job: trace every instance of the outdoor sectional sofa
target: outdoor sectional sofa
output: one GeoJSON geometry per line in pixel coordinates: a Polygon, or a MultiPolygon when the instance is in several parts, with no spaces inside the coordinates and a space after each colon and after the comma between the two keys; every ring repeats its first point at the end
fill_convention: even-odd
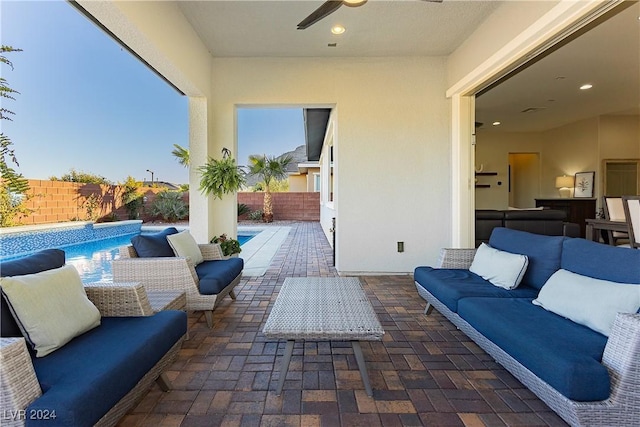
{"type": "MultiPolygon", "coordinates": [[[[2,291],[0,362],[2,425],[89,426],[113,426],[147,391],[155,380],[165,392],[171,387],[163,372],[175,359],[187,332],[187,317],[184,311],[170,310],[154,313],[143,287],[139,284],[106,283],[83,286],[73,266],[65,266],[65,254],[62,250],[48,249],[18,260],[1,263],[2,291]],[[73,338],[48,354],[41,354],[41,347],[29,345],[12,313],[18,313],[14,298],[10,308],[6,293],[16,285],[30,287],[39,280],[41,292],[40,299],[55,300],[64,292],[53,279],[59,274],[76,275],[79,297],[92,302],[87,304],[99,319],[99,324],[73,338]]],[[[31,342],[36,335],[32,328],[24,326],[24,317],[18,317],[31,342]]],[[[58,309],[63,319],[76,316],[69,310],[58,309]]]]}
{"type": "Polygon", "coordinates": [[[640,286],[640,250],[614,247],[578,238],[540,235],[503,228],[495,228],[489,242],[491,248],[511,254],[527,255],[528,265],[520,285],[510,290],[499,287],[470,271],[477,249],[444,249],[439,262],[439,268],[417,267],[413,273],[418,294],[427,301],[426,314],[434,307],[465,333],[572,426],[638,426],[640,421],[640,286]],[[596,319],[601,308],[606,308],[607,302],[598,297],[588,300],[589,291],[599,292],[606,288],[584,288],[585,292],[573,292],[574,284],[569,280],[556,280],[567,277],[607,287],[604,300],[615,294],[621,285],[631,296],[630,308],[623,314],[616,309],[609,313],[612,325],[608,336],[584,325],[596,319]],[[585,317],[578,323],[533,303],[542,300],[544,291],[546,300],[562,306],[564,297],[570,299],[566,305],[578,305],[578,315],[585,317]],[[581,306],[577,301],[586,299],[587,305],[596,304],[596,309],[581,306]],[[561,293],[543,290],[546,285],[561,293]]]}

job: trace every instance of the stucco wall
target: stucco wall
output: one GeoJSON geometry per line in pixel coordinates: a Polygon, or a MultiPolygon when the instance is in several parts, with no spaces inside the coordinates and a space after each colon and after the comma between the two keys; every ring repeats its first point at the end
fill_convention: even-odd
{"type": "Polygon", "coordinates": [[[445,181],[450,174],[449,157],[448,102],[445,97],[445,58],[349,58],[341,59],[319,58],[214,59],[212,78],[217,89],[209,104],[213,144],[228,143],[235,140],[235,108],[239,105],[334,106],[336,115],[336,139],[334,143],[336,191],[335,199],[340,227],[337,234],[337,267],[342,273],[363,272],[410,272],[419,264],[436,262],[440,248],[446,245],[450,237],[450,195],[445,181]],[[405,241],[405,253],[396,252],[396,241],[405,241]],[[367,248],[365,257],[362,248],[367,248]]]}

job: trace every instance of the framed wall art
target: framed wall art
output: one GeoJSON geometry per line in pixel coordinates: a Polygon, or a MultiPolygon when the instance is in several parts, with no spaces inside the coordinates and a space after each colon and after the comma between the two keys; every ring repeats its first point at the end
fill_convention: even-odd
{"type": "Polygon", "coordinates": [[[574,198],[592,198],[594,195],[594,183],[595,171],[588,171],[586,172],[579,172],[575,174],[574,198]]]}

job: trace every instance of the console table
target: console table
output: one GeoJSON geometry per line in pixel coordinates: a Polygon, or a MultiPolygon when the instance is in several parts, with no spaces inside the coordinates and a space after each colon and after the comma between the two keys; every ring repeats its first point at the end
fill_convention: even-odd
{"type": "Polygon", "coordinates": [[[592,219],[596,217],[596,198],[551,198],[541,199],[535,199],[536,203],[536,207],[542,207],[550,209],[561,210],[567,214],[566,221],[579,224],[580,229],[580,236],[584,238],[586,235],[586,219],[592,219]]]}

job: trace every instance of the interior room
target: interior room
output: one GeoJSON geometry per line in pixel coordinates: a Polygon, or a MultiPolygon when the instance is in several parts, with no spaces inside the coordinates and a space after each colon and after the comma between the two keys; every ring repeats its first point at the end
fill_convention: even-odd
{"type": "Polygon", "coordinates": [[[587,218],[602,215],[602,196],[640,195],[640,121],[639,117],[640,95],[640,39],[637,32],[640,9],[637,2],[624,10],[605,16],[531,64],[478,94],[476,98],[476,209],[536,208],[545,205],[544,200],[568,198],[563,203],[589,203],[587,218]],[[593,188],[587,193],[576,191],[575,173],[593,172],[593,188]]]}

